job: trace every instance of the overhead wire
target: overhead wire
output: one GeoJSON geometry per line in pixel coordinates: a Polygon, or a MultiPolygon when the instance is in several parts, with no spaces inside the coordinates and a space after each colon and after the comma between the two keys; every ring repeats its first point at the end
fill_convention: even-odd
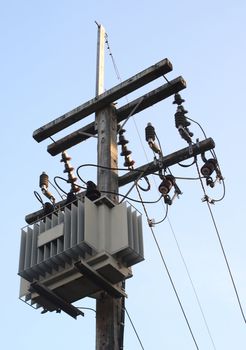
{"type": "Polygon", "coordinates": [[[168,215],[168,204],[166,204],[166,211],[164,217],[164,218],[159,221],[155,222],[153,222],[154,226],[158,225],[159,224],[160,224],[165,221],[168,215]]]}
{"type": "MultiPolygon", "coordinates": [[[[134,202],[142,204],[141,203],[143,202],[140,200],[138,200],[125,195],[121,194],[117,192],[109,191],[101,191],[102,193],[106,193],[121,196],[119,197],[124,197],[124,199],[129,199],[127,200],[132,201],[134,202]]],[[[161,200],[162,196],[162,194],[157,200],[149,201],[143,201],[144,204],[153,204],[157,203],[161,200]]],[[[120,201],[119,205],[121,203],[120,201]]]]}
{"type": "Polygon", "coordinates": [[[167,220],[169,224],[170,228],[176,243],[178,250],[184,266],[189,280],[194,294],[199,308],[205,325],[206,329],[212,344],[214,350],[216,350],[216,347],[207,321],[200,300],[190,273],[186,262],[182,252],[177,238],[170,220],[168,216],[167,220]]]}
{"type": "MultiPolygon", "coordinates": [[[[190,333],[190,334],[197,349],[198,350],[199,350],[199,348],[196,340],[192,330],[187,316],[183,306],[177,290],[169,270],[163,254],[155,234],[152,226],[149,226],[155,243],[162,261],[164,267],[168,276],[170,282],[181,310],[190,333]]],[[[143,209],[145,213],[147,221],[148,222],[150,222],[150,219],[147,211],[145,206],[143,202],[142,203],[143,209]]],[[[139,190],[137,188],[140,199],[141,201],[142,199],[141,194],[139,190]]]]}
{"type": "Polygon", "coordinates": [[[58,189],[57,189],[57,187],[63,192],[58,186],[56,187],[49,179],[48,182],[55,190],[58,194],[62,200],[63,198],[58,189]]]}
{"type": "MultiPolygon", "coordinates": [[[[176,242],[179,251],[181,256],[187,272],[194,292],[201,312],[207,329],[209,335],[214,348],[215,349],[214,341],[213,341],[203,310],[193,283],[186,263],[185,262],[184,258],[179,245],[177,239],[171,226],[171,223],[167,215],[166,215],[176,242]]],[[[162,253],[160,247],[156,238],[152,227],[150,227],[152,234],[156,244],[164,265],[168,274],[170,280],[173,287],[180,306],[183,313],[186,321],[194,342],[198,350],[198,346],[195,339],[187,318],[186,316],[179,297],[166,264],[162,253]]],[[[134,117],[133,116],[133,121],[143,150],[146,158],[148,162],[148,157],[141,137],[134,117]]],[[[202,177],[199,176],[198,178],[193,178],[175,177],[181,179],[198,180],[202,177]]],[[[146,209],[142,200],[141,201],[148,221],[148,215],[146,209]]],[[[165,75],[162,75],[168,84],[172,85],[170,81],[167,79],[165,75]]],[[[119,80],[121,80],[118,68],[117,69],[117,76],[119,80]]],[[[138,189],[137,187],[137,189],[137,190],[141,198],[141,195],[138,189]]],[[[114,68],[115,66],[115,61],[114,59],[114,68]]],[[[160,143],[158,139],[157,137],[157,139],[160,145],[160,143]]]]}
{"type": "Polygon", "coordinates": [[[128,310],[127,311],[126,306],[124,309],[126,313],[132,327],[137,338],[142,349],[144,350],[143,344],[138,333],[134,324],[131,317],[130,316],[128,310]]]}
{"type": "Polygon", "coordinates": [[[43,207],[44,203],[40,195],[37,191],[32,192],[34,193],[34,195],[38,201],[42,204],[43,207]]]}
{"type": "MultiPolygon", "coordinates": [[[[193,282],[187,265],[183,255],[179,244],[170,221],[169,217],[167,217],[170,228],[173,235],[180,255],[183,263],[184,265],[194,293],[196,299],[203,319],[208,334],[214,349],[216,350],[215,344],[210,330],[207,321],[200,301],[195,287],[193,282]]],[[[195,164],[197,157],[195,156],[193,161],[191,164],[187,165],[179,163],[178,164],[182,167],[189,167],[195,164]]],[[[185,178],[186,180],[190,179],[191,180],[200,180],[200,176],[196,178],[185,178]]],[[[171,85],[172,85],[168,79],[163,75],[164,79],[171,85]]],[[[157,135],[156,136],[157,140],[161,150],[161,145],[157,135]]],[[[198,123],[201,129],[202,129],[205,136],[206,138],[206,135],[200,124],[198,123]]],[[[182,177],[179,177],[175,176],[176,179],[182,179],[182,177]]],[[[172,173],[171,171],[168,167],[168,169],[171,175],[172,173]]],[[[167,215],[163,218],[165,219],[167,215]]],[[[155,178],[154,181],[155,183],[155,178]]]]}
{"type": "MultiPolygon", "coordinates": [[[[246,318],[239,295],[236,285],[230,266],[220,234],[216,223],[215,218],[212,211],[211,206],[208,200],[206,200],[207,205],[212,221],[214,227],[219,243],[227,268],[232,284],[236,297],[241,314],[245,323],[246,323],[246,318]]],[[[202,181],[202,179],[200,179],[201,186],[203,190],[205,198],[209,198],[208,197],[206,193],[204,185],[202,181]]],[[[196,166],[198,174],[200,174],[199,169],[198,163],[196,161],[196,166]]]]}
{"type": "MultiPolygon", "coordinates": [[[[80,168],[85,167],[95,167],[108,170],[119,171],[129,171],[134,172],[143,173],[143,170],[141,170],[134,168],[129,170],[129,168],[125,168],[111,167],[104,166],[90,163],[86,163],[79,166],[76,171],[78,176],[82,182],[86,184],[86,181],[82,180],[82,179],[78,172],[80,168]]],[[[191,177],[175,176],[176,179],[185,180],[198,180],[201,178],[199,177],[191,177]]],[[[158,176],[159,178],[159,174],[157,173],[151,173],[151,176],[158,176]]],[[[145,172],[147,169],[146,167],[145,172]]],[[[202,178],[204,178],[203,176],[202,178]]],[[[148,162],[148,159],[147,160],[148,162]]]]}

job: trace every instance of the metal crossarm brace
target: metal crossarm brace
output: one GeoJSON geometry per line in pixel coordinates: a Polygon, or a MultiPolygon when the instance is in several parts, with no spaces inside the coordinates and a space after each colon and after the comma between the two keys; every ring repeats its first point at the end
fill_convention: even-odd
{"type": "Polygon", "coordinates": [[[86,263],[83,261],[79,261],[74,264],[74,265],[78,270],[81,274],[88,278],[94,283],[105,291],[110,295],[116,298],[125,297],[127,296],[125,292],[122,290],[113,285],[96,271],[86,263]]]}
{"type": "Polygon", "coordinates": [[[53,291],[48,288],[42,284],[38,282],[33,282],[30,287],[30,291],[32,292],[32,290],[36,291],[39,295],[43,297],[50,303],[54,305],[55,309],[60,309],[72,317],[76,319],[78,315],[84,316],[84,313],[74,306],[67,302],[67,301],[60,297],[53,291]]]}

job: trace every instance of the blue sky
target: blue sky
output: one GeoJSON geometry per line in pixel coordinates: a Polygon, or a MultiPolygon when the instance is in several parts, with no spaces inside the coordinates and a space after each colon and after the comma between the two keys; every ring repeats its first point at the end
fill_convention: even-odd
{"type": "MultiPolygon", "coordinates": [[[[37,128],[94,97],[97,29],[94,20],[103,24],[108,34],[110,46],[122,78],[124,80],[166,57],[173,63],[173,72],[167,75],[168,80],[183,75],[188,87],[182,92],[189,117],[198,121],[215,141],[217,154],[226,184],[226,198],[212,207],[243,308],[246,311],[245,204],[245,156],[244,152],[245,136],[245,28],[246,6],[244,0],[226,1],[139,1],[57,1],[18,1],[0,1],[0,57],[1,77],[0,81],[2,134],[1,140],[2,160],[2,226],[0,238],[1,246],[1,321],[2,327],[1,344],[9,349],[73,348],[94,349],[95,333],[95,313],[87,311],[84,317],[75,321],[65,314],[41,314],[18,300],[19,283],[18,268],[20,230],[25,224],[24,215],[41,208],[32,191],[38,190],[40,172],[45,171],[52,177],[63,174],[59,156],[52,157],[45,151],[49,141],[38,143],[33,140],[32,133],[37,128]]],[[[246,325],[243,320],[206,204],[201,201],[203,194],[199,181],[180,181],[179,185],[183,194],[169,210],[169,219],[154,229],[200,350],[214,350],[176,243],[177,240],[199,298],[216,350],[246,349],[246,325]]],[[[127,281],[127,308],[137,329],[145,349],[192,350],[195,346],[186,324],[143,215],[144,227],[145,261],[133,268],[134,277],[127,281]]],[[[144,129],[148,122],[154,124],[165,155],[187,146],[175,129],[173,117],[175,109],[170,98],[136,115],[126,125],[126,137],[137,167],[153,159],[145,141],[144,129]]],[[[68,151],[74,166],[96,162],[96,141],[92,138],[68,151]]],[[[119,83],[107,51],[105,61],[105,90],[119,83]]],[[[135,350],[141,348],[127,319],[125,330],[125,350],[135,350]]],[[[127,97],[129,101],[164,83],[162,78],[127,97]]],[[[148,206],[149,215],[157,220],[164,216],[164,208],[158,204],[148,206]]],[[[197,176],[195,167],[184,169],[177,166],[172,169],[175,176],[197,176]]],[[[93,115],[55,137],[71,132],[93,120],[93,115]]],[[[82,178],[95,181],[96,174],[94,169],[83,170],[82,178]]],[[[215,199],[221,196],[223,186],[217,186],[212,191],[208,188],[208,194],[215,199]]],[[[146,199],[155,199],[159,196],[152,178],[151,193],[144,195],[146,199]]],[[[196,125],[192,123],[191,128],[196,138],[203,139],[203,135],[196,125]]],[[[84,299],[76,305],[94,307],[94,300],[84,299]]],[[[127,100],[123,99],[117,105],[124,105],[127,100]]]]}

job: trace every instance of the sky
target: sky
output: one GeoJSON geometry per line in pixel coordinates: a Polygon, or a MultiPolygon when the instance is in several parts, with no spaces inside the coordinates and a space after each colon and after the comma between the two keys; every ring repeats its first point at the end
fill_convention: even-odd
{"type": "MultiPolygon", "coordinates": [[[[171,1],[102,1],[54,0],[33,1],[1,0],[0,5],[0,65],[1,127],[2,197],[4,201],[1,212],[2,220],[0,239],[1,249],[1,345],[8,349],[64,349],[71,348],[91,350],[95,348],[95,312],[87,310],[84,317],[74,320],[66,314],[47,313],[43,315],[19,300],[19,280],[18,271],[20,232],[25,223],[25,215],[41,208],[32,191],[39,191],[39,175],[45,170],[51,178],[64,175],[59,156],[53,157],[45,151],[50,141],[38,143],[32,138],[33,131],[50,121],[89,100],[95,96],[96,49],[97,33],[96,21],[106,27],[111,51],[123,81],[166,57],[173,63],[173,71],[165,76],[170,80],[182,75],[188,87],[181,93],[189,116],[201,124],[208,136],[213,138],[216,145],[215,149],[225,181],[225,198],[211,207],[234,280],[243,311],[246,313],[245,200],[244,163],[245,127],[244,113],[246,48],[245,43],[245,23],[246,5],[244,0],[171,1]]],[[[246,327],[207,205],[202,200],[204,195],[199,181],[177,180],[183,194],[169,208],[168,219],[153,228],[199,349],[242,350],[246,348],[246,327]]],[[[126,306],[145,349],[192,350],[196,347],[146,221],[144,211],[140,204],[133,204],[142,212],[145,260],[133,267],[133,277],[126,282],[126,306]]],[[[171,97],[132,117],[125,126],[128,145],[137,167],[153,160],[153,155],[145,140],[145,127],[150,121],[154,126],[165,155],[187,146],[180,137],[174,123],[175,108],[171,97]]],[[[91,139],[68,150],[74,167],[87,163],[96,163],[96,139],[91,139]]],[[[108,49],[105,53],[105,91],[119,83],[108,49]]],[[[126,317],[124,345],[125,350],[135,350],[141,347],[130,323],[126,317]]],[[[166,82],[164,78],[160,78],[117,102],[119,107],[166,82]]],[[[150,218],[158,220],[164,218],[165,208],[159,203],[146,206],[150,218]]],[[[196,167],[184,168],[177,165],[171,169],[176,177],[197,177],[196,167]]],[[[141,194],[145,200],[157,199],[160,179],[150,177],[151,192],[141,194]]],[[[53,137],[59,138],[94,120],[92,115],[53,137]]],[[[217,183],[214,189],[205,188],[211,198],[220,198],[224,187],[217,183]]],[[[86,168],[80,173],[84,179],[96,181],[96,169],[86,168]]],[[[76,302],[77,306],[95,308],[95,300],[87,298],[76,302]]],[[[196,139],[205,139],[196,123],[189,126],[196,139]]],[[[135,189],[130,196],[138,198],[135,189]]],[[[123,160],[119,157],[119,165],[123,166],[123,160]]],[[[124,193],[128,191],[125,187],[120,189],[124,193]]]]}

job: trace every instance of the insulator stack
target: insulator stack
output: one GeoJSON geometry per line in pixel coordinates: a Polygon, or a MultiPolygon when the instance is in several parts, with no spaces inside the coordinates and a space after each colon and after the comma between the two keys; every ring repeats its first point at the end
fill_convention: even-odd
{"type": "Polygon", "coordinates": [[[216,160],[212,158],[212,159],[207,160],[205,164],[203,166],[202,165],[201,172],[204,177],[208,177],[212,175],[212,173],[216,170],[217,166],[217,162],[216,160]]]}
{"type": "Polygon", "coordinates": [[[183,99],[182,98],[180,94],[176,93],[174,96],[174,99],[173,104],[177,104],[177,110],[175,114],[175,125],[179,132],[182,138],[187,141],[188,145],[192,143],[192,139],[193,133],[189,130],[190,122],[187,120],[186,115],[189,112],[183,107],[182,103],[186,101],[183,99]]]}
{"type": "Polygon", "coordinates": [[[44,172],[40,175],[39,181],[39,185],[43,194],[44,195],[53,203],[55,203],[55,199],[53,195],[48,191],[49,179],[48,175],[44,172]]]}
{"type": "Polygon", "coordinates": [[[49,179],[47,174],[44,172],[40,175],[40,178],[39,185],[41,189],[44,187],[47,189],[48,187],[48,183],[49,179]]]}
{"type": "Polygon", "coordinates": [[[155,138],[156,132],[155,134],[155,129],[152,125],[151,123],[148,123],[145,129],[145,134],[146,140],[148,143],[150,147],[153,151],[154,152],[160,154],[161,152],[160,148],[158,146],[155,142],[155,138]]]}
{"type": "Polygon", "coordinates": [[[122,129],[122,127],[119,131],[119,140],[117,144],[121,146],[121,150],[122,150],[120,154],[122,156],[124,156],[125,160],[124,165],[125,167],[129,167],[129,168],[133,166],[135,162],[136,161],[132,160],[130,156],[132,152],[129,149],[128,151],[127,145],[129,142],[130,141],[126,140],[123,134],[125,133],[125,129],[122,129]]]}
{"type": "Polygon", "coordinates": [[[155,130],[151,123],[148,123],[146,129],[145,127],[145,131],[146,141],[149,142],[149,140],[155,141],[155,130]]]}
{"type": "Polygon", "coordinates": [[[219,181],[223,180],[223,178],[220,170],[218,164],[217,160],[213,158],[207,160],[205,159],[204,158],[205,163],[204,164],[201,168],[200,171],[202,175],[206,178],[206,184],[212,188],[214,187],[218,179],[219,181]],[[216,178],[214,181],[211,176],[215,171],[216,173],[216,178]]]}
{"type": "Polygon", "coordinates": [[[173,104],[177,104],[178,106],[182,104],[182,103],[186,101],[181,97],[182,96],[178,93],[177,93],[174,95],[174,99],[173,104]]]}
{"type": "Polygon", "coordinates": [[[71,160],[71,156],[70,158],[64,150],[62,153],[61,160],[61,162],[63,162],[65,168],[63,172],[68,174],[68,183],[72,184],[71,185],[71,191],[75,193],[79,192],[80,190],[80,188],[76,185],[77,177],[73,174],[74,168],[70,165],[69,161],[71,160]]]}

